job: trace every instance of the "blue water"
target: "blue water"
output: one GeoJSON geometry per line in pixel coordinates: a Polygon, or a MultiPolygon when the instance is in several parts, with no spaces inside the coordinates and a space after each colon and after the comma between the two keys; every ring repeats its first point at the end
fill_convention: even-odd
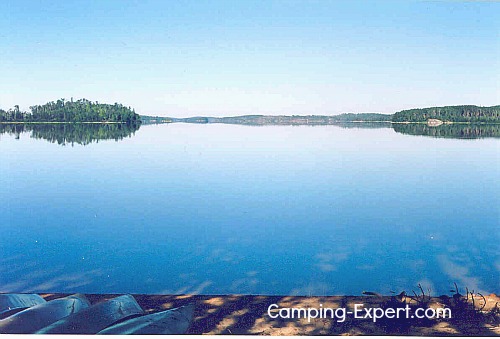
{"type": "Polygon", "coordinates": [[[384,293],[410,291],[420,283],[434,294],[448,293],[453,284],[484,292],[500,292],[500,139],[458,140],[399,134],[390,129],[346,129],[335,126],[251,126],[171,124],[141,127],[132,137],[117,141],[105,140],[87,145],[64,146],[31,138],[29,133],[22,133],[19,139],[7,134],[0,135],[0,292],[167,293],[227,294],[232,293],[312,295],[337,294],[359,294],[366,290],[384,293]]]}

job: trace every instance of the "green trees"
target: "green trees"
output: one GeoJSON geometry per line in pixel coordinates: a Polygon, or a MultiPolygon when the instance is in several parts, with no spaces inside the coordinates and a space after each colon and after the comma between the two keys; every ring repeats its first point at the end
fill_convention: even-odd
{"type": "Polygon", "coordinates": [[[144,124],[156,124],[171,123],[173,122],[173,118],[154,116],[149,116],[141,115],[141,123],[144,124]]]}
{"type": "Polygon", "coordinates": [[[475,123],[496,123],[500,122],[500,106],[484,107],[469,105],[465,105],[461,106],[456,106],[434,107],[429,108],[405,110],[395,113],[392,122],[425,122],[429,119],[438,119],[443,121],[475,123]]]}
{"type": "Polygon", "coordinates": [[[258,125],[324,125],[354,122],[391,122],[392,116],[388,114],[368,113],[360,113],[356,114],[352,113],[346,113],[334,116],[314,115],[309,115],[305,116],[295,115],[289,116],[257,115],[251,115],[228,117],[219,118],[211,117],[198,117],[178,119],[172,119],[173,122],[204,123],[218,123],[235,124],[258,125]]]}
{"type": "MultiPolygon", "coordinates": [[[[332,116],[311,115],[307,116],[272,116],[254,115],[218,118],[196,117],[179,119],[144,116],[144,122],[163,122],[220,123],[262,125],[302,125],[333,124],[353,122],[425,122],[429,119],[438,119],[442,121],[472,123],[500,123],[500,106],[484,107],[469,105],[456,106],[434,107],[428,108],[404,110],[394,114],[362,113],[356,114],[348,113],[332,116]]],[[[103,104],[83,99],[66,101],[65,99],[60,99],[55,102],[51,101],[43,105],[30,106],[30,112],[22,112],[17,105],[7,111],[0,109],[0,122],[104,122],[141,123],[141,117],[131,108],[118,103],[110,104],[103,104]]]]}
{"type": "Polygon", "coordinates": [[[135,123],[140,122],[140,116],[132,109],[117,103],[113,104],[101,104],[84,99],[67,101],[64,99],[60,99],[55,102],[51,101],[43,105],[30,106],[30,112],[21,112],[17,105],[12,109],[7,110],[9,111],[0,110],[0,122],[112,122],[135,123]]]}
{"type": "Polygon", "coordinates": [[[335,120],[341,122],[389,122],[393,119],[391,114],[369,113],[344,113],[339,115],[334,116],[335,120]]]}

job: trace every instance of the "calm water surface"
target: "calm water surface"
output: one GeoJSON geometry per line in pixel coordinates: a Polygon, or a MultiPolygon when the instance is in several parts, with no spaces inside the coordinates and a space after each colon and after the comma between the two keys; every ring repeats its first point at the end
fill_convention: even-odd
{"type": "Polygon", "coordinates": [[[400,134],[389,128],[378,129],[342,128],[335,126],[250,126],[173,124],[141,127],[132,137],[117,141],[104,140],[86,145],[63,146],[30,137],[30,132],[0,135],[0,292],[172,293],[322,294],[358,294],[366,290],[384,293],[410,291],[419,283],[436,294],[448,293],[454,282],[475,291],[500,292],[500,142],[498,138],[469,140],[445,139],[400,134]]]}

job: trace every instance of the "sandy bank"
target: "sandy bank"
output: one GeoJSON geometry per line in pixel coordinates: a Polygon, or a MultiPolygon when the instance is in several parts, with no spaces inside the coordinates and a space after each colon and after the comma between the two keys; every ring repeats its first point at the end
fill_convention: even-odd
{"type": "MultiPolygon", "coordinates": [[[[500,336],[500,314],[495,311],[495,305],[500,306],[500,298],[493,294],[485,296],[486,304],[481,312],[477,311],[484,303],[480,297],[475,298],[475,310],[470,300],[459,306],[452,297],[431,298],[421,305],[429,308],[450,307],[453,313],[451,319],[382,319],[375,323],[371,320],[348,317],[342,323],[330,318],[316,319],[291,319],[271,318],[268,313],[269,304],[277,304],[281,308],[317,308],[321,305],[331,308],[345,308],[353,311],[356,304],[362,304],[366,307],[391,307],[404,305],[405,300],[411,307],[417,307],[416,302],[407,298],[402,301],[395,297],[361,296],[344,297],[338,296],[312,297],[288,296],[222,295],[133,295],[147,314],[195,302],[195,317],[188,334],[238,334],[261,335],[384,335],[469,336],[500,336]]],[[[118,295],[105,295],[85,294],[92,303],[111,298],[118,295]]],[[[63,296],[63,294],[40,294],[48,300],[63,296]]]]}

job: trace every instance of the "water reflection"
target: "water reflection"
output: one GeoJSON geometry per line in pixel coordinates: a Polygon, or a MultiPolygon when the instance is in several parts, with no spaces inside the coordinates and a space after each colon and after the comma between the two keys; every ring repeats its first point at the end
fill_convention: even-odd
{"type": "Polygon", "coordinates": [[[419,123],[401,124],[393,124],[389,122],[353,122],[351,123],[339,123],[333,125],[348,129],[358,128],[363,129],[376,129],[391,128],[398,133],[410,135],[427,136],[437,138],[469,139],[488,138],[500,138],[500,124],[482,124],[478,125],[470,124],[445,124],[438,126],[430,126],[426,124],[419,123]]]}
{"type": "Polygon", "coordinates": [[[100,140],[113,140],[118,141],[130,137],[140,128],[140,124],[98,124],[76,123],[70,123],[66,124],[0,124],[0,134],[5,134],[14,135],[17,140],[22,133],[31,133],[31,138],[38,139],[43,139],[52,143],[56,143],[60,145],[76,144],[83,145],[87,145],[100,140]]]}
{"type": "MultiPolygon", "coordinates": [[[[117,141],[133,136],[140,127],[140,124],[77,124],[73,123],[63,124],[48,124],[0,124],[0,135],[5,134],[14,135],[16,139],[19,139],[21,134],[31,132],[31,138],[38,139],[43,139],[61,145],[75,144],[86,145],[103,140],[113,140],[117,141]]],[[[434,126],[429,126],[426,124],[393,124],[389,122],[371,122],[363,123],[356,122],[354,123],[345,123],[333,124],[336,126],[347,129],[377,129],[392,128],[395,132],[403,134],[412,135],[427,136],[437,138],[469,139],[488,138],[500,138],[500,124],[482,125],[457,124],[434,126]]],[[[315,124],[310,127],[323,126],[320,124],[315,124]]],[[[256,125],[251,125],[245,124],[248,126],[258,126],[256,125]]]]}
{"type": "Polygon", "coordinates": [[[489,138],[500,138],[500,124],[482,125],[459,124],[455,124],[435,126],[429,126],[426,124],[393,124],[392,127],[398,133],[413,135],[417,135],[428,136],[438,138],[468,139],[489,138]]]}
{"type": "Polygon", "coordinates": [[[357,128],[366,129],[376,129],[391,128],[392,124],[393,123],[387,122],[347,122],[345,123],[341,123],[335,124],[333,125],[338,126],[347,129],[357,128]]]}

